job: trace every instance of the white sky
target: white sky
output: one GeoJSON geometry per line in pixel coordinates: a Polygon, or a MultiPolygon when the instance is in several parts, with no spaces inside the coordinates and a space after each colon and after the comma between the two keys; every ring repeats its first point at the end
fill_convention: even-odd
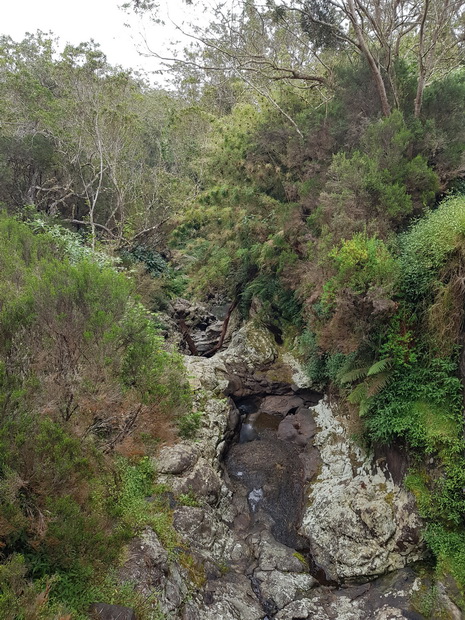
{"type": "MultiPolygon", "coordinates": [[[[157,52],[162,53],[170,40],[179,36],[172,25],[152,27],[146,18],[142,23],[135,16],[127,14],[117,7],[125,0],[0,0],[0,34],[10,35],[16,42],[22,40],[26,32],[34,33],[38,30],[45,32],[51,31],[60,38],[61,47],[68,43],[75,44],[92,39],[99,44],[111,64],[118,64],[126,68],[140,68],[148,72],[156,70],[159,66],[158,59],[141,57],[137,51],[138,43],[140,48],[141,37],[140,33],[145,31],[151,45],[157,52]],[[124,27],[130,21],[131,28],[124,27]]],[[[188,16],[189,8],[180,0],[161,0],[173,20],[180,24],[188,16]]]]}

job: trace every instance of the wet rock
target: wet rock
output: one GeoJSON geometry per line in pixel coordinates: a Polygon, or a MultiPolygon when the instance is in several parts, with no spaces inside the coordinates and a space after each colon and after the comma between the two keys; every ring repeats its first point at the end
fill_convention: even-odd
{"type": "Polygon", "coordinates": [[[197,449],[190,444],[176,444],[178,445],[162,447],[155,460],[155,466],[159,473],[181,474],[182,473],[189,468],[193,466],[197,459],[198,455],[197,449]]]}
{"type": "Polygon", "coordinates": [[[136,616],[134,610],[124,607],[116,605],[111,605],[103,603],[96,603],[91,605],[90,610],[91,617],[97,620],[136,620],[136,616]]]}
{"type": "Polygon", "coordinates": [[[265,413],[276,415],[285,416],[292,410],[296,411],[298,408],[303,406],[303,401],[300,397],[290,394],[278,396],[274,395],[265,397],[262,402],[260,408],[265,413]]]}
{"type": "Polygon", "coordinates": [[[304,475],[304,480],[307,482],[311,481],[320,471],[322,466],[322,460],[320,454],[318,450],[314,448],[305,451],[298,455],[303,465],[304,475]]]}
{"type": "Polygon", "coordinates": [[[300,408],[295,415],[289,415],[283,419],[278,428],[278,438],[284,441],[290,441],[302,446],[306,446],[315,435],[317,430],[317,426],[309,409],[300,408]]]}
{"type": "Polygon", "coordinates": [[[233,445],[226,458],[226,466],[230,477],[245,488],[249,499],[249,509],[254,513],[254,522],[267,521],[266,516],[271,517],[271,532],[279,542],[292,547],[298,544],[297,529],[302,512],[302,507],[304,479],[302,464],[298,457],[298,448],[292,444],[286,443],[269,437],[263,436],[260,441],[250,444],[246,443],[233,445]]]}
{"type": "Polygon", "coordinates": [[[239,443],[244,443],[256,440],[259,436],[257,431],[255,429],[252,424],[246,422],[241,425],[239,443]]]}

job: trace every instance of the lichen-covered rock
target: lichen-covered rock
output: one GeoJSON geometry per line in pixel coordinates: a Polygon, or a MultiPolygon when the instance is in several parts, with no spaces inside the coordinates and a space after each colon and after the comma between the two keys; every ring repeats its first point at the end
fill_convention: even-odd
{"type": "Polygon", "coordinates": [[[189,381],[191,387],[194,391],[202,389],[207,390],[218,396],[222,396],[229,384],[228,375],[228,370],[220,356],[222,354],[218,354],[212,358],[208,358],[189,356],[184,356],[183,360],[186,368],[189,381]]]}
{"type": "Polygon", "coordinates": [[[352,445],[327,403],[323,402],[314,408],[315,419],[321,430],[317,434],[314,441],[319,450],[323,463],[320,475],[313,484],[309,496],[309,505],[304,514],[301,532],[310,539],[312,551],[317,563],[324,568],[331,579],[340,580],[359,578],[371,578],[402,567],[422,557],[424,551],[420,537],[421,521],[416,511],[413,497],[405,490],[397,485],[378,468],[373,473],[371,461],[360,449],[352,445]]]}
{"type": "Polygon", "coordinates": [[[271,571],[256,571],[254,574],[255,579],[259,582],[260,593],[262,598],[268,601],[273,601],[278,610],[283,608],[294,600],[310,594],[310,590],[316,586],[317,582],[311,575],[304,573],[286,573],[276,570],[271,571]]]}
{"type": "Polygon", "coordinates": [[[257,369],[273,362],[277,356],[277,347],[270,332],[262,326],[256,323],[251,322],[246,324],[235,333],[228,348],[214,357],[231,367],[237,366],[246,370],[247,372],[252,373],[257,369]]]}
{"type": "Polygon", "coordinates": [[[186,494],[193,494],[196,498],[201,499],[212,505],[217,503],[222,489],[222,482],[216,470],[203,459],[199,459],[192,471],[182,477],[171,479],[171,487],[175,495],[186,494]]]}
{"type": "Polygon", "coordinates": [[[209,582],[202,595],[202,599],[197,601],[195,605],[190,605],[189,610],[188,620],[261,620],[264,616],[264,612],[253,591],[249,579],[242,575],[231,573],[221,579],[209,582]]]}
{"type": "Polygon", "coordinates": [[[186,506],[182,506],[175,509],[173,515],[173,524],[179,535],[199,553],[220,563],[237,568],[243,568],[250,560],[250,553],[247,545],[237,538],[232,531],[218,516],[213,510],[205,508],[186,506]]]}
{"type": "Polygon", "coordinates": [[[320,396],[308,388],[298,363],[292,356],[280,354],[272,335],[260,325],[248,324],[234,334],[229,348],[209,358],[184,357],[193,390],[195,410],[202,412],[201,425],[194,443],[182,442],[176,446],[163,448],[155,460],[160,482],[166,482],[173,491],[173,524],[183,550],[177,559],[166,552],[150,528],[130,544],[127,560],[120,573],[123,581],[131,581],[143,595],[155,594],[160,610],[171,620],[261,620],[266,616],[281,620],[308,619],[317,620],[385,620],[404,616],[415,579],[412,571],[393,582],[372,578],[422,555],[418,534],[419,521],[410,496],[379,470],[372,471],[371,459],[348,440],[346,432],[327,405],[312,406],[320,396]],[[309,572],[308,559],[295,550],[307,553],[309,539],[316,560],[333,580],[371,580],[363,585],[340,588],[319,587],[309,572]],[[241,418],[253,426],[255,441],[230,447],[230,441],[241,418]],[[195,580],[180,556],[187,556],[201,570],[203,580],[195,580]],[[194,499],[199,505],[179,505],[194,499]],[[307,484],[309,502],[305,504],[307,484]]]}
{"type": "Polygon", "coordinates": [[[146,528],[138,538],[132,540],[127,551],[127,558],[123,566],[120,571],[120,577],[121,581],[136,583],[138,590],[142,593],[147,595],[151,593],[153,589],[163,587],[169,571],[168,558],[168,554],[161,544],[155,532],[151,528],[146,528]]]}
{"type": "Polygon", "coordinates": [[[198,456],[198,451],[196,447],[191,444],[182,443],[172,446],[166,446],[161,449],[158,454],[154,464],[158,472],[164,474],[180,474],[191,467],[196,463],[198,456]]]}
{"type": "Polygon", "coordinates": [[[179,609],[189,590],[189,585],[185,575],[181,574],[179,566],[169,560],[168,554],[160,542],[155,532],[150,528],[145,528],[140,537],[133,539],[128,547],[126,560],[119,571],[119,581],[134,584],[136,590],[147,597],[157,594],[157,601],[155,605],[159,604],[160,608],[167,613],[173,613],[179,609]]]}
{"type": "Polygon", "coordinates": [[[308,571],[308,567],[304,559],[292,549],[276,541],[275,539],[268,531],[264,530],[261,534],[257,535],[256,540],[250,539],[255,547],[255,552],[258,559],[258,566],[260,571],[272,571],[276,569],[282,572],[301,573],[308,571]]]}

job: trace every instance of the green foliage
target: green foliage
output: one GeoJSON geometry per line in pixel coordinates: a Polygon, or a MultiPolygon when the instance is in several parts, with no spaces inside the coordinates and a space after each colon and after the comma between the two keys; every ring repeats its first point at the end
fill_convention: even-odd
{"type": "Polygon", "coordinates": [[[180,355],[166,351],[152,315],[140,304],[128,304],[119,335],[120,341],[125,346],[125,353],[122,360],[121,377],[124,385],[136,390],[140,400],[144,403],[158,402],[161,407],[171,411],[190,406],[190,393],[187,381],[183,375],[184,369],[180,355]]]}
{"type": "Polygon", "coordinates": [[[147,270],[152,276],[157,277],[166,272],[168,268],[166,260],[157,252],[143,245],[137,245],[129,251],[125,251],[121,254],[131,259],[129,260],[140,262],[144,264],[147,270]]]}
{"type": "Polygon", "coordinates": [[[195,496],[195,495],[191,490],[189,493],[185,494],[180,494],[177,499],[181,505],[186,506],[199,507],[200,505],[199,501],[195,496]]]}
{"type": "MultiPolygon", "coordinates": [[[[161,502],[146,502],[146,498],[152,494],[154,474],[147,458],[134,463],[101,454],[112,446],[115,433],[128,422],[124,416],[115,429],[108,420],[108,407],[116,419],[118,408],[133,409],[137,416],[144,407],[173,416],[190,410],[190,394],[180,357],[165,350],[153,315],[132,297],[132,282],[100,256],[81,250],[76,235],[35,222],[32,227],[1,215],[0,224],[2,279],[0,286],[0,515],[0,540],[5,561],[0,570],[9,584],[1,587],[0,606],[15,608],[11,601],[15,595],[25,618],[52,618],[63,611],[80,620],[95,597],[109,567],[116,563],[124,542],[147,524],[152,526],[171,550],[177,544],[169,512],[161,502]],[[101,433],[92,433],[93,427],[102,428],[101,433]]],[[[114,585],[115,600],[130,599],[114,585]]],[[[133,599],[142,611],[143,602],[133,599]]]]}
{"type": "Polygon", "coordinates": [[[461,420],[461,381],[455,376],[456,366],[452,361],[441,359],[424,359],[409,367],[394,368],[390,382],[379,396],[374,399],[367,424],[369,431],[375,440],[389,442],[394,436],[405,436],[411,446],[423,448],[427,453],[435,450],[445,441],[458,437],[461,420]]]}
{"type": "Polygon", "coordinates": [[[439,575],[451,573],[463,590],[465,582],[465,535],[463,532],[451,530],[439,524],[432,524],[426,529],[425,538],[428,544],[438,559],[438,569],[439,575]]]}
{"type": "Polygon", "coordinates": [[[465,146],[465,129],[462,121],[465,98],[465,72],[461,69],[455,71],[436,81],[425,90],[423,109],[424,128],[422,138],[423,146],[431,153],[430,159],[440,174],[448,174],[452,178],[457,175],[449,173],[458,169],[461,165],[461,160],[465,146]]]}
{"type": "Polygon", "coordinates": [[[432,204],[439,189],[438,179],[433,170],[428,167],[426,159],[421,155],[412,157],[410,152],[413,142],[414,135],[407,127],[400,112],[396,111],[389,117],[368,125],[361,139],[363,151],[355,150],[349,157],[344,151],[335,154],[328,172],[328,181],[320,198],[320,225],[325,234],[335,242],[356,232],[366,231],[370,235],[374,234],[386,238],[391,230],[407,222],[410,216],[421,213],[432,204]]]}
{"type": "Polygon", "coordinates": [[[203,412],[199,411],[194,411],[184,415],[179,418],[177,423],[179,435],[185,439],[193,438],[201,427],[203,412]]]}
{"type": "Polygon", "coordinates": [[[462,246],[465,232],[465,201],[463,197],[458,196],[445,199],[439,207],[420,220],[406,233],[400,238],[402,277],[402,291],[408,300],[416,301],[430,291],[433,283],[438,276],[439,271],[457,246],[462,246]]]}
{"type": "Polygon", "coordinates": [[[325,358],[321,350],[318,349],[315,336],[310,330],[305,329],[299,338],[298,347],[299,352],[304,361],[304,370],[311,382],[312,386],[321,387],[325,385],[328,379],[325,362],[325,358]]]}
{"type": "Polygon", "coordinates": [[[328,256],[332,263],[336,274],[326,282],[323,288],[322,302],[324,306],[331,307],[334,303],[340,290],[347,287],[357,295],[366,294],[372,287],[382,291],[385,296],[391,295],[396,282],[398,269],[397,263],[387,248],[384,242],[373,237],[369,238],[365,233],[358,233],[348,240],[342,241],[339,247],[335,247],[329,252],[328,256]]]}

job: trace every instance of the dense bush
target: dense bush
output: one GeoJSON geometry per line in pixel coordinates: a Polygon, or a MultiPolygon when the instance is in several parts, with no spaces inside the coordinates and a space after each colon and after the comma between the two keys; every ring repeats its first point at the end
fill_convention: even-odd
{"type": "Polygon", "coordinates": [[[152,416],[155,422],[144,428],[157,436],[156,420],[169,425],[190,411],[190,396],[180,357],[166,349],[153,316],[134,298],[132,281],[100,254],[81,249],[77,238],[65,231],[34,222],[30,226],[3,215],[0,219],[0,263],[2,267],[0,298],[0,540],[2,555],[0,609],[21,609],[25,618],[54,618],[54,610],[65,609],[78,618],[85,617],[85,608],[98,594],[95,588],[102,583],[110,565],[116,562],[123,543],[148,522],[167,539],[173,538],[166,513],[160,522],[156,507],[144,500],[152,491],[154,475],[146,458],[130,464],[123,456],[116,460],[110,454],[129,432],[137,432],[137,416],[152,416]],[[16,596],[19,602],[15,607],[11,602],[16,596]]]}

